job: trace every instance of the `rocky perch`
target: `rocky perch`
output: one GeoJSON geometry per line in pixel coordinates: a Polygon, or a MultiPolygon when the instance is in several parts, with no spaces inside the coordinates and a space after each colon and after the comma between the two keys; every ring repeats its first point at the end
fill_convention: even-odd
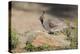
{"type": "MultiPolygon", "coordinates": [[[[56,35],[52,34],[49,34],[45,32],[41,31],[27,31],[29,32],[25,32],[23,36],[22,34],[21,37],[19,34],[19,43],[18,48],[23,49],[26,45],[26,42],[30,42],[33,46],[38,47],[45,45],[50,45],[48,46],[52,47],[56,49],[61,49],[59,48],[63,49],[66,48],[70,46],[70,42],[71,41],[67,40],[67,36],[62,33],[56,35]]],[[[18,49],[18,50],[19,50],[20,49],[18,49]]],[[[22,50],[22,52],[23,52],[23,51],[22,50]]]]}

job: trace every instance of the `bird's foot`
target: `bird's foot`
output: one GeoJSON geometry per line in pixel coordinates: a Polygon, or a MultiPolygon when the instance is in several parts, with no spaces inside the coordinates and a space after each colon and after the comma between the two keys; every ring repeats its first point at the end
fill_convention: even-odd
{"type": "Polygon", "coordinates": [[[54,34],[54,32],[48,32],[48,34],[54,34]]]}

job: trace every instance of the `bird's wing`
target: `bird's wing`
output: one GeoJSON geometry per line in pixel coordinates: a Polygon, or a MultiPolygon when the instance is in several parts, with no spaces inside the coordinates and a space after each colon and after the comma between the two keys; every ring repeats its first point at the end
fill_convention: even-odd
{"type": "Polygon", "coordinates": [[[52,28],[57,27],[57,25],[51,21],[47,22],[49,23],[49,27],[52,28]]]}

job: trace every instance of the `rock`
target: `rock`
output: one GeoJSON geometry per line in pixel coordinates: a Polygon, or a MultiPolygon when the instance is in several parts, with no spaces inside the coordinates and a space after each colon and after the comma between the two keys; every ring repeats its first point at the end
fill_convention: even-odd
{"type": "Polygon", "coordinates": [[[24,48],[26,47],[26,43],[27,41],[31,43],[33,46],[38,47],[46,45],[50,45],[49,46],[54,48],[57,49],[68,47],[70,46],[70,41],[66,40],[66,38],[67,38],[64,34],[60,33],[56,35],[52,34],[48,34],[47,32],[40,31],[36,30],[38,31],[30,31],[26,32],[22,35],[19,35],[19,44],[18,44],[16,49],[13,50],[13,52],[25,52],[25,49],[24,48]]]}
{"type": "Polygon", "coordinates": [[[61,34],[57,35],[58,36],[54,35],[56,36],[48,34],[44,32],[38,32],[36,38],[33,40],[32,45],[34,45],[36,47],[42,46],[42,45],[46,44],[52,47],[56,48],[60,47],[59,48],[69,47],[70,45],[70,41],[67,41],[65,35],[61,34]]]}

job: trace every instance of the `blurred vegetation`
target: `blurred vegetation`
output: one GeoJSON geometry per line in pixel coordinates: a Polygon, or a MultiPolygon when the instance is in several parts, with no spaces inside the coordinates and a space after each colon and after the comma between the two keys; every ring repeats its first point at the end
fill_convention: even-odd
{"type": "Polygon", "coordinates": [[[11,49],[17,48],[15,47],[17,46],[19,39],[18,41],[17,33],[15,31],[11,31],[11,49]]]}
{"type": "Polygon", "coordinates": [[[78,48],[78,31],[76,27],[73,31],[72,29],[72,34],[70,34],[74,37],[70,37],[71,39],[70,40],[71,42],[70,47],[71,49],[75,49],[78,48]]]}
{"type": "Polygon", "coordinates": [[[32,51],[43,51],[50,50],[55,49],[49,46],[50,45],[45,44],[42,46],[37,47],[33,46],[30,42],[27,42],[26,45],[25,50],[29,52],[32,51]]]}
{"type": "Polygon", "coordinates": [[[77,49],[78,47],[78,29],[77,24],[78,26],[78,21],[76,17],[74,20],[74,26],[76,27],[72,28],[71,28],[69,19],[66,20],[66,25],[67,23],[68,27],[64,32],[64,33],[67,37],[67,41],[68,39],[71,43],[69,48],[72,49],[77,49]]]}

